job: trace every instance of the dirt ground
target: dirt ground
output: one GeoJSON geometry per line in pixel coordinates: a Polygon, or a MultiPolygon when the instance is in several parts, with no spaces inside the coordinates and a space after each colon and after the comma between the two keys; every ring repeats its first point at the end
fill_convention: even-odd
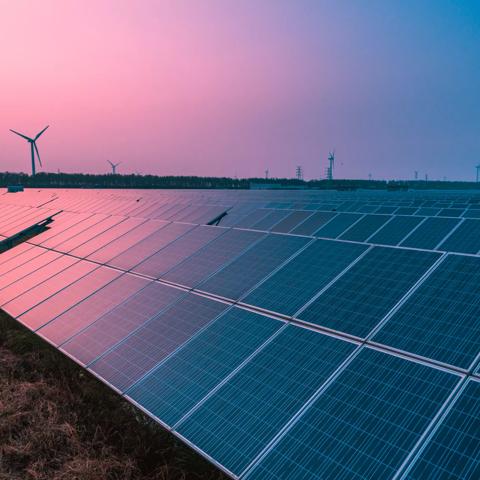
{"type": "Polygon", "coordinates": [[[225,476],[108,388],[53,348],[0,312],[0,480],[178,480],[182,479],[209,480],[226,480],[225,476]]]}

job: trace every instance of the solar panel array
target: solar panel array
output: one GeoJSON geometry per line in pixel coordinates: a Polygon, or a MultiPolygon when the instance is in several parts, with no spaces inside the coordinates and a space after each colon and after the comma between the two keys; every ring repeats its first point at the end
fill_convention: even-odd
{"type": "Polygon", "coordinates": [[[28,190],[22,193],[0,195],[0,234],[4,239],[53,214],[54,222],[44,231],[0,255],[0,308],[79,363],[234,478],[263,479],[441,479],[478,479],[480,470],[480,194],[472,192],[188,191],[110,191],[28,190]]]}

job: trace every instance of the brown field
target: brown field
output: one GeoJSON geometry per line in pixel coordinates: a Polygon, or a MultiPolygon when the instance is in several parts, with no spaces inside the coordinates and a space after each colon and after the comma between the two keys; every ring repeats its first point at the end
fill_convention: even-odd
{"type": "Polygon", "coordinates": [[[220,472],[127,402],[85,371],[0,311],[0,480],[178,480],[183,479],[216,480],[227,479],[220,472]]]}

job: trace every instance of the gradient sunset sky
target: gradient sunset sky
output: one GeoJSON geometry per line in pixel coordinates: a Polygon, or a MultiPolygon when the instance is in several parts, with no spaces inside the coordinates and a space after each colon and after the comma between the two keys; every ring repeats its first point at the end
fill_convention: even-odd
{"type": "Polygon", "coordinates": [[[306,179],[323,177],[329,148],[337,149],[337,177],[348,178],[413,178],[414,169],[432,179],[475,179],[475,165],[480,163],[480,1],[413,0],[82,0],[0,0],[0,171],[30,171],[28,144],[8,131],[9,127],[32,136],[48,124],[52,125],[38,143],[46,171],[85,172],[107,172],[107,160],[123,162],[119,172],[167,175],[262,176],[267,167],[273,177],[293,177],[296,165],[303,165],[306,179]]]}

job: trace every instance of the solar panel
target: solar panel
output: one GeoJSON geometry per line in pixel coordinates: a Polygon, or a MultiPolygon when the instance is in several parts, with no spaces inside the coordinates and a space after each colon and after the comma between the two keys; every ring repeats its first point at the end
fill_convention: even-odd
{"type": "Polygon", "coordinates": [[[361,218],[362,216],[361,214],[347,213],[341,213],[332,219],[321,228],[314,233],[315,236],[329,238],[336,238],[343,232],[361,218]]]}
{"type": "Polygon", "coordinates": [[[63,257],[59,258],[53,269],[44,270],[31,273],[33,281],[26,284],[27,290],[23,289],[23,281],[19,282],[19,288],[15,288],[8,302],[2,305],[2,309],[6,311],[15,318],[36,305],[84,275],[98,267],[88,262],[83,262],[71,257],[63,257]]]}
{"type": "Polygon", "coordinates": [[[402,478],[413,480],[435,479],[456,480],[475,480],[480,478],[480,383],[476,381],[469,381],[461,394],[450,410],[414,461],[413,465],[402,478]]]}
{"type": "MultiPolygon", "coordinates": [[[[52,343],[58,346],[105,314],[124,301],[139,290],[147,285],[149,281],[129,274],[124,274],[115,278],[109,283],[81,301],[57,317],[52,321],[41,327],[38,333],[52,343]]],[[[73,290],[79,287],[78,283],[72,286],[73,290]]],[[[87,279],[90,284],[91,279],[87,279]]]]}
{"type": "Polygon", "coordinates": [[[309,246],[244,298],[242,302],[291,316],[337,275],[368,248],[364,245],[324,240],[317,240],[309,246]]]}
{"type": "Polygon", "coordinates": [[[164,312],[148,321],[124,340],[90,365],[90,369],[120,391],[127,389],[165,358],[224,311],[229,306],[194,294],[188,294],[164,312]]]}
{"type": "Polygon", "coordinates": [[[73,268],[77,267],[87,273],[82,276],[79,270],[78,278],[74,278],[74,282],[65,285],[52,296],[39,303],[20,315],[19,320],[22,324],[33,330],[36,330],[91,294],[119,276],[121,272],[105,267],[101,267],[93,269],[91,265],[83,265],[87,263],[82,261],[72,267],[73,268]]]}
{"type": "Polygon", "coordinates": [[[291,232],[292,234],[305,235],[311,235],[332,219],[336,215],[336,212],[315,212],[309,217],[304,221],[294,228],[291,232]]]}
{"type": "Polygon", "coordinates": [[[239,475],[254,459],[323,383],[348,356],[355,349],[355,345],[294,326],[287,326],[236,373],[217,390],[205,399],[197,408],[175,427],[181,435],[194,444],[208,455],[214,458],[229,471],[239,475]]]}
{"type": "Polygon", "coordinates": [[[269,230],[283,219],[288,216],[291,212],[286,210],[273,210],[266,216],[250,227],[253,229],[269,231],[269,230]]]}
{"type": "Polygon", "coordinates": [[[368,238],[368,242],[376,244],[391,245],[397,245],[402,240],[425,219],[423,217],[411,216],[395,216],[372,236],[368,238]]]}
{"type": "Polygon", "coordinates": [[[379,342],[426,357],[468,369],[480,351],[480,302],[480,258],[455,255],[449,255],[430,275],[374,337],[375,341],[379,342]]]}
{"type": "Polygon", "coordinates": [[[153,255],[147,258],[133,268],[134,271],[155,278],[159,277],[206,245],[210,242],[226,232],[224,229],[207,226],[200,226],[190,231],[166,246],[153,255]]]}
{"type": "Polygon", "coordinates": [[[258,241],[266,235],[259,232],[236,230],[230,230],[201,249],[196,253],[167,272],[162,278],[171,282],[187,286],[193,287],[214,273],[229,261],[235,258],[257,241],[258,241]]]}
{"type": "Polygon", "coordinates": [[[339,237],[340,239],[356,241],[365,241],[373,234],[384,224],[392,217],[385,215],[367,215],[356,223],[349,228],[339,237]]]}
{"type": "Polygon", "coordinates": [[[400,244],[403,246],[408,247],[428,249],[435,249],[451,230],[459,223],[459,219],[449,218],[428,218],[400,244]]]}
{"type": "Polygon", "coordinates": [[[271,232],[284,233],[288,233],[298,225],[308,218],[313,213],[308,211],[303,211],[295,211],[291,213],[286,217],[271,228],[271,232]]]}
{"type": "Polygon", "coordinates": [[[465,219],[442,244],[438,247],[440,250],[444,250],[452,252],[457,252],[475,254],[480,251],[480,220],[470,219],[465,219]]]}
{"type": "Polygon", "coordinates": [[[307,322],[347,333],[359,337],[366,337],[370,332],[433,264],[441,256],[435,253],[384,247],[375,247],[349,269],[348,274],[343,275],[315,300],[296,316],[307,322]]]}
{"type": "Polygon", "coordinates": [[[279,439],[278,443],[267,449],[265,456],[247,478],[267,480],[276,479],[321,480],[383,479],[392,477],[447,399],[459,380],[455,375],[417,363],[369,349],[364,350],[346,367],[279,439]]]}
{"type": "Polygon", "coordinates": [[[210,278],[198,286],[200,290],[218,295],[226,298],[237,299],[264,278],[288,259],[301,248],[305,246],[310,240],[304,237],[288,236],[284,236],[276,234],[270,234],[239,257],[210,278]]]}
{"type": "Polygon", "coordinates": [[[163,312],[166,308],[185,295],[184,291],[154,282],[149,282],[146,287],[131,296],[102,316],[97,319],[91,319],[90,325],[67,341],[62,345],[62,349],[75,358],[79,363],[86,365],[92,362],[157,315],[163,312]]]}
{"type": "Polygon", "coordinates": [[[150,373],[126,392],[128,396],[166,424],[172,426],[176,423],[216,386],[236,369],[276,332],[285,325],[282,322],[234,307],[227,311],[173,355],[163,362],[150,373]]]}
{"type": "Polygon", "coordinates": [[[137,265],[175,240],[194,228],[194,225],[179,223],[172,223],[164,226],[134,245],[124,252],[108,261],[108,264],[128,271],[137,265]]]}
{"type": "Polygon", "coordinates": [[[232,476],[241,478],[336,479],[476,478],[478,474],[477,402],[480,373],[479,280],[480,222],[467,216],[479,211],[479,192],[276,190],[116,190],[27,190],[21,194],[0,196],[0,234],[12,232],[47,213],[63,210],[45,230],[0,255],[0,306],[13,316],[64,352],[232,476]],[[229,210],[221,225],[241,225],[247,229],[200,225],[229,210]]]}

